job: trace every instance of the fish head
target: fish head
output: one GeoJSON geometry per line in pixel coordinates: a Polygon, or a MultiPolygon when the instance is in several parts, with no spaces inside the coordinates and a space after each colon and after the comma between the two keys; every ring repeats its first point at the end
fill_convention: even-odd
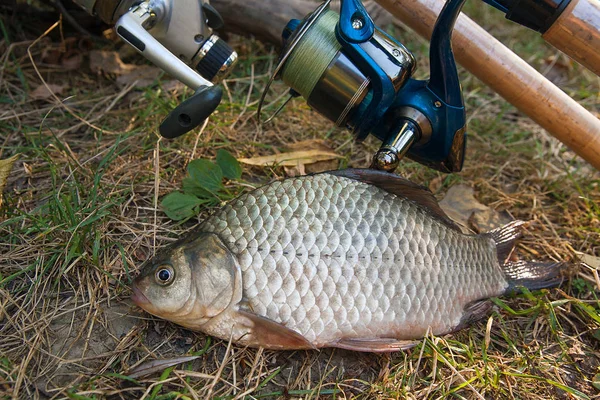
{"type": "Polygon", "coordinates": [[[232,304],[241,299],[241,272],[235,256],[216,234],[208,233],[199,233],[188,239],[181,240],[168,247],[144,264],[139,275],[134,281],[132,287],[133,292],[132,299],[136,304],[149,313],[192,329],[202,330],[202,326],[220,314],[232,304]]]}

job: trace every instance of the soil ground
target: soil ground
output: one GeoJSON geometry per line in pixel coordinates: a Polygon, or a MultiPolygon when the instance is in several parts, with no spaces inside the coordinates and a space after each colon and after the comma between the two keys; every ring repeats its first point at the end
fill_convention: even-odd
{"type": "MultiPolygon", "coordinates": [[[[288,352],[245,349],[187,330],[139,311],[129,300],[130,285],[144,259],[191,228],[212,210],[204,207],[198,217],[181,224],[168,218],[159,206],[162,197],[179,188],[190,160],[215,157],[217,149],[225,149],[239,158],[273,154],[301,141],[320,140],[343,157],[333,167],[366,167],[379,144],[374,138],[357,144],[349,132],[336,128],[299,99],[293,100],[273,123],[259,128],[256,119],[257,102],[276,61],[277,49],[249,38],[230,36],[226,39],[240,53],[240,62],[226,82],[224,100],[206,126],[176,140],[158,139],[157,126],[169,111],[192,93],[162,74],[143,83],[117,79],[124,74],[90,67],[90,50],[118,51],[123,60],[139,72],[147,64],[117,41],[102,38],[86,39],[64,23],[43,34],[59,17],[54,13],[2,6],[0,81],[0,160],[19,154],[9,176],[0,210],[0,398],[134,399],[273,398],[434,398],[543,399],[598,398],[600,393],[600,310],[597,296],[600,282],[596,268],[578,263],[578,253],[600,257],[600,173],[468,73],[460,69],[468,118],[469,144],[463,172],[446,175],[406,159],[397,173],[429,187],[440,200],[458,183],[472,188],[477,201],[503,214],[531,222],[517,251],[523,259],[571,262],[568,276],[560,288],[496,299],[493,313],[487,318],[458,333],[441,337],[429,336],[410,351],[381,355],[335,350],[288,352]],[[130,371],[151,360],[171,358],[183,355],[196,355],[200,358],[138,379],[129,378],[130,371]],[[57,97],[44,93],[43,82],[51,86],[57,97]]],[[[600,110],[600,79],[544,43],[538,35],[504,20],[500,14],[482,3],[468,4],[467,13],[596,116],[600,110]]],[[[230,183],[231,190],[244,190],[287,174],[283,167],[245,167],[241,183],[230,183]]],[[[418,58],[418,78],[427,77],[427,42],[401,27],[389,28],[418,58]]],[[[278,82],[271,99],[286,89],[278,82]]]]}

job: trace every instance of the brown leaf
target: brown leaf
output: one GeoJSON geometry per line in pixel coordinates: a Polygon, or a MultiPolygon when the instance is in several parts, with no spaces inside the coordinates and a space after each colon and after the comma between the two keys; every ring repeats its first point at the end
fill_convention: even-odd
{"type": "Polygon", "coordinates": [[[301,164],[309,164],[332,159],[343,158],[339,155],[330,151],[316,150],[303,150],[301,151],[295,151],[270,155],[239,159],[238,161],[247,165],[262,166],[277,165],[290,167],[297,166],[301,164]]]}
{"type": "Polygon", "coordinates": [[[104,73],[122,75],[130,72],[139,67],[133,64],[126,64],[122,61],[117,52],[113,51],[108,51],[94,50],[89,52],[89,64],[91,70],[97,73],[104,73]]]}
{"type": "Polygon", "coordinates": [[[296,177],[304,175],[306,175],[306,171],[305,166],[304,164],[299,164],[299,165],[291,167],[284,167],[284,169],[286,176],[291,177],[296,177]]]}
{"type": "Polygon", "coordinates": [[[56,96],[62,94],[67,85],[49,84],[47,85],[41,84],[34,90],[29,94],[29,98],[36,100],[43,100],[51,98],[53,92],[56,96]]]}
{"type": "Polygon", "coordinates": [[[157,67],[145,66],[140,66],[136,69],[130,72],[120,76],[116,80],[117,84],[121,86],[127,86],[131,84],[135,84],[135,87],[140,88],[149,86],[154,83],[161,71],[157,67]]]}
{"type": "Polygon", "coordinates": [[[154,360],[144,363],[131,370],[128,376],[133,379],[141,378],[158,372],[162,372],[163,370],[172,366],[197,359],[200,356],[184,356],[170,359],[154,360]]]}
{"type": "Polygon", "coordinates": [[[83,62],[83,56],[82,52],[77,49],[73,49],[66,52],[61,58],[61,65],[63,69],[68,71],[75,70],[79,69],[83,62]]]}
{"type": "MultiPolygon", "coordinates": [[[[329,160],[318,161],[314,163],[300,165],[296,170],[290,172],[299,172],[295,175],[290,175],[286,169],[286,174],[289,176],[295,176],[322,172],[337,169],[339,162],[336,158],[329,160]]],[[[324,140],[318,139],[312,139],[310,140],[300,141],[287,146],[287,151],[314,150],[320,150],[326,152],[330,152],[334,153],[333,149],[326,144],[324,140]]]]}
{"type": "Polygon", "coordinates": [[[464,228],[465,232],[474,229],[477,233],[486,232],[492,229],[502,226],[511,221],[507,215],[500,213],[480,203],[475,199],[473,189],[467,185],[459,184],[451,187],[446,194],[443,200],[439,203],[441,208],[445,211],[448,216],[464,228]]]}
{"type": "Polygon", "coordinates": [[[580,252],[575,252],[575,253],[579,258],[581,262],[597,270],[600,270],[600,257],[598,257],[580,252]]]}

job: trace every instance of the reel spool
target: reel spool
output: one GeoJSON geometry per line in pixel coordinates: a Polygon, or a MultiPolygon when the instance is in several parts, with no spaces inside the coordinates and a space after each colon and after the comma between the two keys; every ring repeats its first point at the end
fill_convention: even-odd
{"type": "MultiPolygon", "coordinates": [[[[273,79],[281,78],[292,90],[292,95],[300,95],[306,99],[309,105],[340,127],[354,128],[353,119],[359,106],[364,103],[370,88],[371,81],[349,57],[337,39],[335,30],[339,19],[339,14],[329,9],[327,1],[303,21],[293,20],[289,22],[284,31],[285,48],[279,64],[261,99],[261,104],[273,79]]],[[[396,42],[377,28],[370,41],[361,44],[367,53],[378,60],[395,91],[399,90],[415,70],[415,60],[411,53],[401,44],[396,42]]],[[[369,132],[356,132],[361,139],[367,136],[369,132]]]]}
{"type": "MultiPolygon", "coordinates": [[[[372,134],[384,142],[373,161],[373,167],[390,171],[395,169],[404,154],[430,167],[446,172],[458,171],[462,168],[464,149],[464,106],[449,40],[453,26],[464,0],[449,0],[439,17],[432,39],[432,47],[439,43],[438,53],[429,55],[432,62],[431,75],[443,76],[430,81],[418,81],[410,78],[415,69],[415,60],[412,54],[400,43],[375,26],[359,0],[342,0],[340,14],[330,10],[328,0],[303,20],[291,20],[283,31],[284,47],[278,63],[262,94],[258,107],[258,117],[260,121],[264,99],[274,79],[280,79],[290,87],[290,98],[301,95],[311,107],[339,126],[351,129],[358,141],[372,134]]],[[[270,121],[287,104],[288,100],[266,122],[270,121]]]]}
{"type": "Polygon", "coordinates": [[[341,46],[335,36],[335,29],[339,16],[331,10],[326,10],[316,20],[314,25],[306,31],[305,35],[292,52],[288,60],[284,65],[281,72],[281,78],[287,85],[306,99],[308,104],[339,126],[345,126],[358,105],[364,100],[370,80],[355,66],[351,62],[345,54],[341,52],[341,46]]]}

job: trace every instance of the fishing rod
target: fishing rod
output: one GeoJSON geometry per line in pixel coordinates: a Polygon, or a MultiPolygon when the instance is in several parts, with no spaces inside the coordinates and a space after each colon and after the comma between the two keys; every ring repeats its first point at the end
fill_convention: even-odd
{"type": "MultiPolygon", "coordinates": [[[[408,48],[375,25],[360,0],[342,0],[339,14],[331,10],[328,0],[301,20],[292,19],[283,30],[284,46],[277,65],[259,101],[257,118],[261,119],[264,100],[273,81],[279,78],[290,87],[290,97],[275,113],[279,112],[292,97],[303,96],[310,106],[339,126],[349,128],[360,142],[371,134],[383,142],[373,159],[372,167],[392,172],[405,156],[442,172],[457,172],[462,169],[467,138],[465,109],[451,42],[454,26],[465,0],[448,0],[435,20],[430,46],[430,78],[424,81],[412,78],[417,65],[408,48]]],[[[223,26],[223,17],[205,0],[74,0],[90,13],[115,26],[117,33],[152,62],[194,90],[194,95],[175,108],[159,127],[161,135],[168,138],[180,136],[197,126],[213,112],[221,101],[222,89],[215,85],[230,72],[237,59],[237,54],[212,31],[223,26]]],[[[597,57],[584,50],[597,47],[600,40],[599,30],[587,28],[582,23],[598,23],[592,16],[600,14],[595,0],[483,0],[505,13],[508,19],[547,35],[557,30],[572,32],[554,44],[571,49],[585,65],[596,65],[597,57]]],[[[399,9],[407,0],[378,0],[391,10],[399,9]]],[[[551,124],[541,124],[553,132],[560,128],[551,124]]],[[[568,142],[581,154],[581,146],[574,146],[571,134],[568,142]]],[[[572,134],[571,126],[565,122],[562,126],[572,134]]],[[[594,132],[584,131],[578,133],[590,137],[594,132]]]]}
{"type": "MultiPolygon", "coordinates": [[[[370,134],[383,141],[373,159],[372,167],[392,172],[404,156],[443,172],[457,172],[462,169],[467,138],[465,109],[451,42],[454,26],[465,0],[447,0],[436,19],[431,36],[429,59],[430,63],[429,80],[416,80],[411,77],[415,69],[414,57],[402,44],[376,27],[360,0],[341,0],[339,15],[329,8],[330,0],[324,3],[302,20],[291,19],[283,31],[283,47],[278,64],[261,97],[258,114],[260,120],[264,101],[272,81],[280,79],[290,87],[290,97],[275,113],[279,112],[291,98],[302,96],[311,107],[339,126],[349,128],[360,142],[370,134]]],[[[592,29],[584,29],[583,22],[592,17],[575,18],[573,4],[577,4],[577,0],[483,0],[487,3],[504,12],[508,19],[546,35],[558,25],[572,31],[572,47],[581,50],[581,46],[573,45],[586,39],[586,50],[594,43],[600,43],[600,35],[592,29]]],[[[379,0],[389,11],[404,3],[398,0],[379,0]]],[[[591,5],[584,10],[594,9],[591,5]]]]}

